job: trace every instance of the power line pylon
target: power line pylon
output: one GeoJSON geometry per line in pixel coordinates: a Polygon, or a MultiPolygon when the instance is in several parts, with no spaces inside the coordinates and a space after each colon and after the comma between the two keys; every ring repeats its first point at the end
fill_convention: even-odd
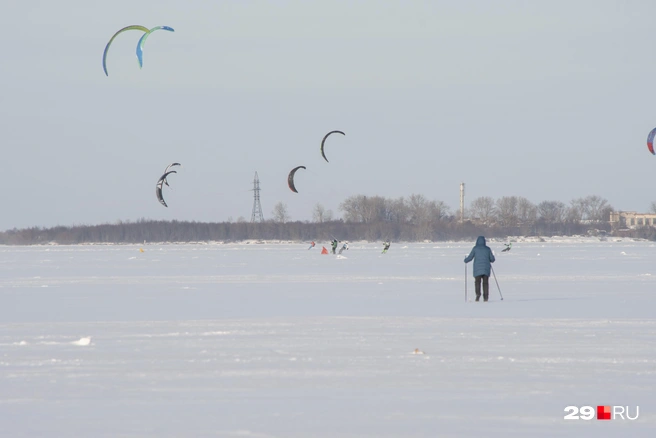
{"type": "Polygon", "coordinates": [[[254,201],[251,219],[251,223],[258,222],[264,222],[264,221],[260,199],[260,187],[259,180],[257,172],[255,172],[254,181],[253,179],[254,188],[251,190],[254,191],[254,201]]]}

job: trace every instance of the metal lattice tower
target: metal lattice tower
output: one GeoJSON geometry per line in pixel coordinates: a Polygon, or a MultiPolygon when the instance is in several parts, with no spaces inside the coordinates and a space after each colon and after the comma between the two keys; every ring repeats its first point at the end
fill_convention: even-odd
{"type": "Polygon", "coordinates": [[[254,181],[253,180],[254,188],[251,190],[254,191],[254,201],[251,219],[251,223],[258,222],[264,222],[264,221],[260,199],[260,187],[259,180],[257,172],[255,172],[254,181]]]}

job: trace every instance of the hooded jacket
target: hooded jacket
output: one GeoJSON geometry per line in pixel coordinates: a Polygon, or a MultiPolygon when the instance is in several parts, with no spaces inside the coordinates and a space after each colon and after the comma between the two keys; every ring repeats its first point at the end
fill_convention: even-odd
{"type": "Polygon", "coordinates": [[[477,239],[476,244],[472,249],[469,255],[464,260],[465,264],[469,262],[473,259],[474,260],[473,267],[473,276],[485,275],[489,277],[491,272],[491,264],[496,260],[490,248],[486,244],[485,237],[480,235],[477,239]]]}

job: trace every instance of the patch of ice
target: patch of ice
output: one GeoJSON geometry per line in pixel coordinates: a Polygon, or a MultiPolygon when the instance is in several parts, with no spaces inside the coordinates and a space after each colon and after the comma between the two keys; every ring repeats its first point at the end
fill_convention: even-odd
{"type": "Polygon", "coordinates": [[[91,344],[91,337],[83,337],[79,339],[79,340],[71,342],[73,345],[82,346],[87,346],[91,344]]]}

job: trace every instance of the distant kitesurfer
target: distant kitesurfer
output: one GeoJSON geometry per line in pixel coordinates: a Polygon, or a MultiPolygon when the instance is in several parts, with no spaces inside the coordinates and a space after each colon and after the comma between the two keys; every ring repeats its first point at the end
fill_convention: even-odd
{"type": "Polygon", "coordinates": [[[338,241],[335,239],[333,239],[331,243],[332,253],[335,254],[338,245],[338,241]]]}

